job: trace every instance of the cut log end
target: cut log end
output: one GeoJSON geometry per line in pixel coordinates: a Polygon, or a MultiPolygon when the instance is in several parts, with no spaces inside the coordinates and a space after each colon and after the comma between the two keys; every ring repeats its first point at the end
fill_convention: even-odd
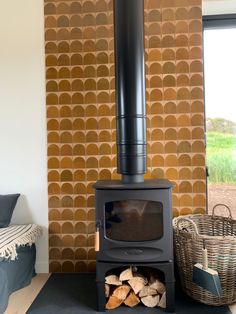
{"type": "Polygon", "coordinates": [[[149,286],[154,289],[160,294],[162,294],[166,291],[166,287],[165,286],[160,280],[156,279],[153,277],[151,277],[149,281],[149,286]]]}
{"type": "Polygon", "coordinates": [[[154,295],[156,296],[146,296],[141,298],[142,303],[146,306],[149,307],[151,307],[152,308],[157,306],[159,302],[160,298],[159,295],[154,295]]]}
{"type": "Polygon", "coordinates": [[[132,308],[133,307],[134,307],[140,303],[140,299],[136,296],[134,292],[131,292],[128,296],[124,302],[124,304],[132,308]]]}
{"type": "Polygon", "coordinates": [[[140,298],[143,297],[151,295],[155,295],[157,294],[157,290],[153,288],[152,288],[149,286],[144,286],[142,290],[139,292],[139,296],[140,298]]]}
{"type": "Polygon", "coordinates": [[[118,278],[116,275],[108,275],[110,276],[106,276],[105,279],[105,283],[110,285],[114,285],[118,286],[123,284],[122,283],[118,278]]]}
{"type": "Polygon", "coordinates": [[[133,274],[132,269],[130,266],[129,268],[124,270],[125,271],[122,271],[119,277],[119,280],[122,281],[127,281],[133,278],[133,274]]]}
{"type": "Polygon", "coordinates": [[[145,285],[145,280],[141,277],[135,277],[131,279],[128,282],[131,287],[133,290],[135,294],[137,294],[142,290],[145,285]]]}
{"type": "Polygon", "coordinates": [[[131,288],[129,288],[131,287],[127,285],[124,285],[117,287],[113,292],[112,296],[114,296],[123,301],[124,300],[125,300],[131,288]]]}
{"type": "Polygon", "coordinates": [[[119,299],[115,296],[110,296],[108,302],[106,304],[106,309],[114,309],[120,306],[123,302],[123,301],[119,299]]]}
{"type": "Polygon", "coordinates": [[[110,285],[109,285],[105,283],[105,297],[108,298],[110,294],[110,285]]]}
{"type": "Polygon", "coordinates": [[[159,304],[158,302],[158,306],[162,308],[166,308],[166,292],[164,292],[161,298],[159,304]]]}

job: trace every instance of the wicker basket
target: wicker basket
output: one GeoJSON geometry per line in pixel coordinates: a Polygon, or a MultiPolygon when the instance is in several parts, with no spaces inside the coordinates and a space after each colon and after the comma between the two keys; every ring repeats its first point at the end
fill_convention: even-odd
{"type": "Polygon", "coordinates": [[[181,216],[173,219],[175,253],[182,287],[185,293],[197,301],[210,305],[222,305],[231,304],[236,301],[236,220],[233,220],[230,209],[225,204],[217,204],[213,209],[212,215],[195,215],[181,216]],[[216,296],[192,282],[192,274],[194,263],[202,263],[202,257],[203,239],[205,239],[205,244],[208,251],[208,255],[209,267],[217,271],[219,275],[223,292],[221,297],[216,296]],[[217,206],[223,206],[227,208],[229,212],[229,218],[214,215],[217,206]]]}

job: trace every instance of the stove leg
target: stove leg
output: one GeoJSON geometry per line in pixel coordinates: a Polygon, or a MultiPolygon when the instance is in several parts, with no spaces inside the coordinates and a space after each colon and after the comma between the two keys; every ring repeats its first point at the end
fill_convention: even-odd
{"type": "Polygon", "coordinates": [[[175,311],[175,283],[174,281],[172,282],[166,282],[166,289],[167,293],[166,298],[166,310],[164,311],[172,313],[175,311]]]}
{"type": "Polygon", "coordinates": [[[105,306],[106,302],[105,297],[105,281],[97,281],[97,311],[100,312],[105,312],[105,306]]]}

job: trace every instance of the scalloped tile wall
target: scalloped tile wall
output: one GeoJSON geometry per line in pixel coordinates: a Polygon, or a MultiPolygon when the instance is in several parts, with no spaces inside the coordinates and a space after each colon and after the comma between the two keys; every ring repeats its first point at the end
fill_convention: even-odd
{"type": "MultiPolygon", "coordinates": [[[[95,270],[95,254],[93,245],[95,216],[93,183],[99,179],[114,179],[119,177],[116,172],[114,64],[113,39],[113,9],[111,0],[83,0],[77,1],[45,0],[45,40],[48,148],[48,167],[50,272],[79,272],[95,270]]],[[[148,160],[148,171],[146,178],[168,178],[175,183],[173,198],[173,215],[205,212],[206,201],[203,78],[201,0],[145,0],[145,35],[148,160]]]]}

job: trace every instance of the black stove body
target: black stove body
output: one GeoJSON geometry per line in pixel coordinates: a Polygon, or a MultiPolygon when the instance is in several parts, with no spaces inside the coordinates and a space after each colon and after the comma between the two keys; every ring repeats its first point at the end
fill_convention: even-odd
{"type": "Polygon", "coordinates": [[[95,184],[96,194],[96,223],[99,247],[96,254],[97,268],[97,279],[98,311],[105,311],[105,294],[104,290],[105,278],[108,271],[118,268],[127,266],[142,267],[149,267],[157,270],[163,272],[166,286],[166,311],[170,312],[174,312],[174,287],[173,254],[172,217],[171,194],[172,184],[167,180],[150,180],[142,182],[131,184],[122,183],[121,181],[99,181],[95,184]]]}
{"type": "Polygon", "coordinates": [[[97,181],[94,186],[96,197],[96,256],[98,304],[98,311],[105,311],[105,294],[104,287],[106,273],[112,269],[125,266],[150,267],[163,272],[166,286],[166,311],[174,312],[174,284],[173,259],[172,213],[171,197],[172,183],[167,180],[150,180],[144,181],[144,175],[146,171],[146,118],[145,81],[144,38],[144,0],[113,0],[114,19],[116,99],[117,149],[117,172],[122,175],[121,181],[97,181]]]}

